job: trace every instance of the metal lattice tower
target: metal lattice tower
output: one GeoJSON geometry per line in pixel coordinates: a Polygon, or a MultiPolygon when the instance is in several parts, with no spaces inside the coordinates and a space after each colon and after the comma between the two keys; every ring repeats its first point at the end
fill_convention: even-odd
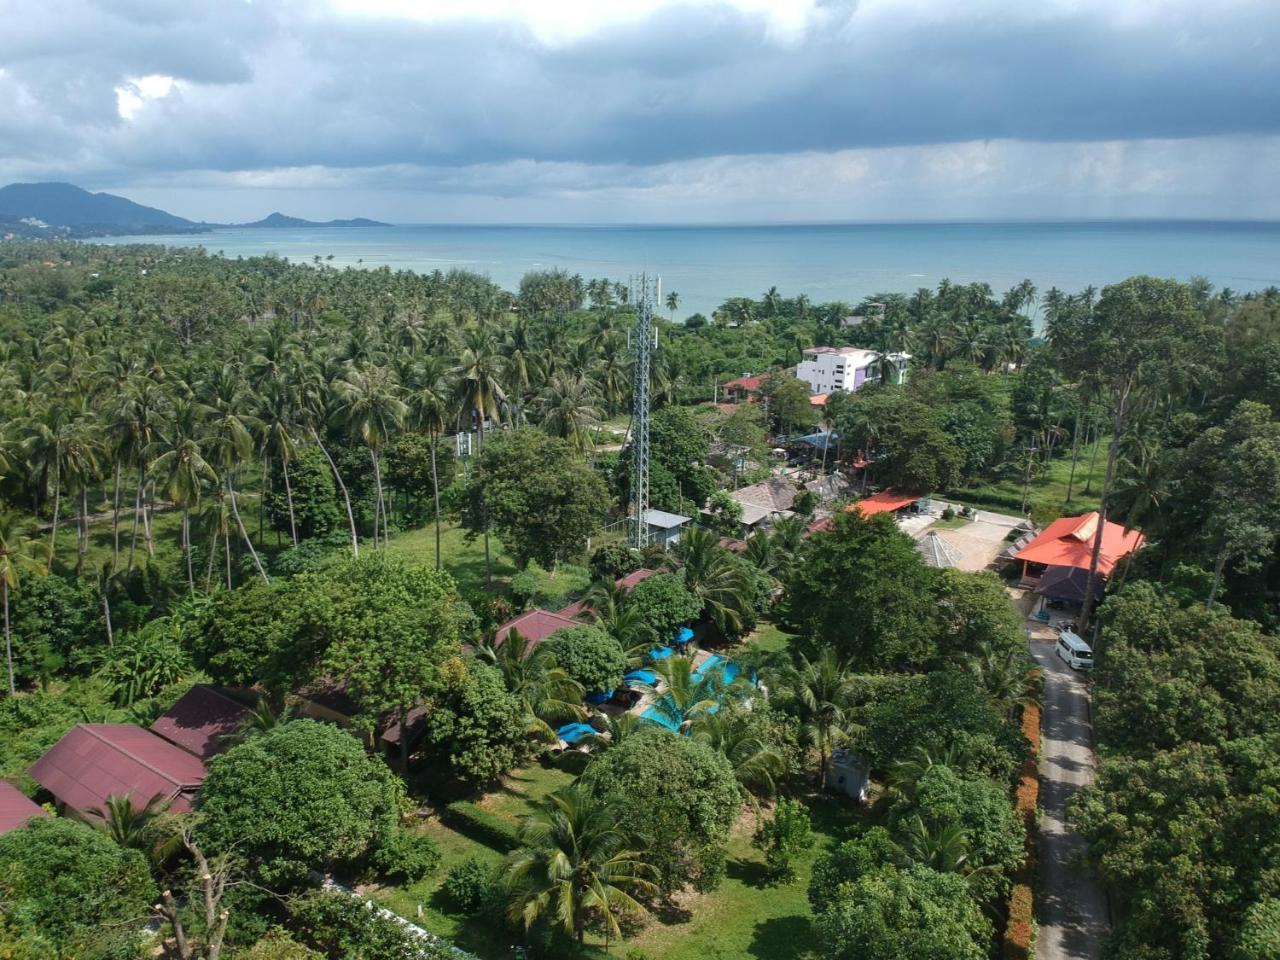
{"type": "Polygon", "coordinates": [[[639,550],[649,543],[649,530],[646,518],[649,508],[650,428],[650,391],[652,355],[657,346],[656,329],[653,323],[654,311],[661,298],[660,277],[642,274],[631,278],[630,299],[635,308],[636,322],[629,338],[633,356],[633,403],[631,453],[631,545],[639,550]]]}

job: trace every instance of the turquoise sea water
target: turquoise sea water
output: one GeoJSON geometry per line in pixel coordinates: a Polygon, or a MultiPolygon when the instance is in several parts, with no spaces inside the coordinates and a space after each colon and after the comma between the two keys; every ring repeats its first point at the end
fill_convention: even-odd
{"type": "Polygon", "coordinates": [[[840,299],[852,302],[875,292],[910,292],[948,277],[954,282],[987,281],[998,293],[1028,277],[1043,291],[1054,285],[1071,293],[1091,284],[1099,287],[1140,272],[1185,280],[1197,274],[1241,292],[1280,284],[1280,223],[1189,221],[1109,221],[1105,222],[851,224],[739,226],[496,226],[426,225],[309,229],[227,229],[196,236],[113,238],[104,242],[143,241],[202,246],[231,257],[274,253],[297,261],[333,255],[332,264],[424,271],[459,267],[483,273],[512,290],[526,271],[559,267],[588,277],[623,279],[643,269],[660,274],[664,290],[680,294],[679,316],[710,311],[729,296],[759,296],[773,285],[786,297],[806,293],[814,303],[840,299]]]}

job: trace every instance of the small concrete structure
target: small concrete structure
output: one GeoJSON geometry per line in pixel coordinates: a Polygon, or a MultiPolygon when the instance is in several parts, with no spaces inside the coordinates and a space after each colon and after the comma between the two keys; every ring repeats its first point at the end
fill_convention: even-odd
{"type": "Polygon", "coordinates": [[[645,520],[649,530],[650,542],[662,545],[665,549],[669,549],[680,542],[681,528],[684,524],[691,522],[691,518],[655,509],[649,509],[645,515],[645,520]]]}
{"type": "Polygon", "coordinates": [[[851,751],[838,748],[833,751],[826,768],[825,784],[828,789],[844,793],[864,804],[869,800],[871,783],[869,766],[859,756],[851,751]]]}

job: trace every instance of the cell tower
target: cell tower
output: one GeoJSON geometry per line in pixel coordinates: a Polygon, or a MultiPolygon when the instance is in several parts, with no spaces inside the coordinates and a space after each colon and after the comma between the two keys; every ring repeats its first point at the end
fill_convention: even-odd
{"type": "Polygon", "coordinates": [[[649,543],[649,528],[646,518],[649,508],[650,426],[650,404],[651,358],[657,345],[656,330],[653,323],[654,311],[661,297],[660,277],[642,274],[638,277],[631,277],[630,298],[636,313],[635,326],[629,338],[633,354],[633,403],[631,449],[631,545],[639,550],[649,543]]]}

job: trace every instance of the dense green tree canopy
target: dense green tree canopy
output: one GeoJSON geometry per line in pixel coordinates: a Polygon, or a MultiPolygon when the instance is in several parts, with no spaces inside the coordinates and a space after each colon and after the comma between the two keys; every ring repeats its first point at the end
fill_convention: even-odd
{"type": "Polygon", "coordinates": [[[79,821],[58,817],[38,817],[22,828],[0,836],[0,897],[8,923],[19,934],[19,941],[31,951],[16,956],[49,957],[103,957],[136,935],[150,915],[156,891],[145,859],[139,851],[118,846],[106,833],[79,821]]]}
{"type": "Polygon", "coordinates": [[[963,878],[917,866],[901,871],[890,867],[870,873],[838,889],[836,897],[817,917],[816,926],[822,960],[865,960],[874,956],[878,960],[984,960],[988,955],[990,924],[971,898],[963,878]]]}
{"type": "Polygon", "coordinates": [[[496,668],[474,660],[453,659],[436,673],[426,691],[429,704],[422,748],[433,762],[438,763],[447,778],[472,786],[486,785],[516,765],[527,747],[524,706],[519,696],[506,688],[501,674],[496,668]]]}
{"type": "Polygon", "coordinates": [[[670,573],[660,573],[646,578],[635,587],[626,603],[627,608],[636,611],[636,616],[655,642],[669,643],[679,626],[692,622],[701,613],[703,602],[687,589],[682,572],[670,573]]]}
{"type": "Polygon", "coordinates": [[[561,667],[588,693],[612,690],[621,683],[626,664],[624,651],[616,639],[597,627],[585,625],[556,631],[543,644],[561,667]]]}
{"type": "Polygon", "coordinates": [[[573,454],[567,443],[537,431],[524,430],[499,434],[488,440],[474,469],[477,475],[469,487],[464,519],[469,529],[479,531],[486,520],[521,564],[533,560],[549,570],[561,561],[578,554],[585,548],[587,539],[601,527],[609,503],[607,490],[598,474],[573,454]]]}
{"type": "Polygon", "coordinates": [[[587,782],[597,797],[618,805],[629,828],[644,840],[650,861],[659,869],[661,888],[669,893],[691,882],[698,886],[715,885],[723,870],[723,847],[741,808],[742,793],[728,759],[701,741],[659,729],[629,736],[606,752],[587,769],[587,782]]]}
{"type": "Polygon", "coordinates": [[[865,520],[855,513],[839,513],[832,530],[811,536],[801,549],[788,589],[789,618],[818,644],[834,646],[849,663],[864,669],[923,667],[935,661],[938,654],[938,607],[935,597],[936,571],[924,565],[913,542],[898,530],[891,517],[881,514],[865,520]]]}
{"type": "Polygon", "coordinates": [[[300,882],[311,868],[354,860],[395,829],[404,795],[403,785],[378,758],[369,756],[354,736],[329,724],[299,718],[246,741],[211,761],[199,797],[200,833],[209,849],[219,852],[236,850],[256,864],[265,883],[291,885],[300,882]]]}

